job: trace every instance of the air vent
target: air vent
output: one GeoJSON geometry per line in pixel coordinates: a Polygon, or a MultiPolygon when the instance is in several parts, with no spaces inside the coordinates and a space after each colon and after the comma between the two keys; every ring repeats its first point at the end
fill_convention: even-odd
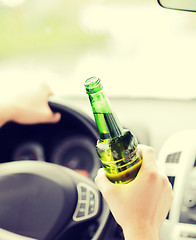
{"type": "Polygon", "coordinates": [[[185,232],[181,232],[181,239],[196,239],[196,234],[194,233],[185,232]]]}
{"type": "Polygon", "coordinates": [[[181,152],[177,152],[175,153],[170,154],[167,156],[166,163],[179,163],[180,157],[181,156],[181,152]]]}

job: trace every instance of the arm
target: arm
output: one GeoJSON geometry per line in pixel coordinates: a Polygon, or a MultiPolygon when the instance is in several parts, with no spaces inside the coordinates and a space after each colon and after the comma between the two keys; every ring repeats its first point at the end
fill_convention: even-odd
{"type": "MultiPolygon", "coordinates": [[[[22,93],[9,99],[7,99],[3,102],[0,102],[0,127],[8,121],[12,121],[23,124],[46,123],[46,122],[50,123],[54,123],[59,121],[61,116],[60,113],[53,113],[50,108],[48,104],[48,97],[53,94],[48,85],[43,83],[35,88],[22,93]]],[[[0,227],[0,235],[1,239],[8,240],[14,239],[17,240],[35,240],[35,239],[19,235],[5,230],[0,227]]]]}
{"type": "Polygon", "coordinates": [[[99,169],[95,182],[102,193],[109,206],[112,213],[118,223],[122,227],[124,234],[126,240],[159,240],[159,230],[169,210],[173,197],[171,184],[169,182],[167,178],[160,170],[156,164],[155,157],[155,153],[153,149],[149,147],[140,145],[144,158],[142,166],[135,180],[127,184],[112,184],[107,178],[103,169],[99,169]]]}
{"type": "Polygon", "coordinates": [[[23,124],[45,123],[47,122],[54,123],[60,120],[60,113],[53,113],[50,108],[48,104],[48,97],[53,94],[51,90],[47,84],[42,83],[42,84],[33,89],[29,90],[11,98],[6,100],[5,101],[0,103],[0,126],[1,126],[7,122],[12,121],[23,124]]]}

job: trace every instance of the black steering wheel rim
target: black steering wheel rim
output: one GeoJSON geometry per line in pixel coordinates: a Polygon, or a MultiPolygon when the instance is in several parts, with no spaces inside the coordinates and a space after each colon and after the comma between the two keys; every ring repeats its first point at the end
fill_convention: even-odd
{"type": "MultiPolygon", "coordinates": [[[[116,227],[116,223],[113,218],[106,203],[105,202],[102,198],[100,194],[99,195],[100,200],[101,204],[99,206],[100,208],[98,212],[100,213],[93,217],[98,220],[99,224],[91,239],[93,240],[104,239],[104,235],[105,237],[109,231],[110,227],[115,225],[116,227]]],[[[49,104],[51,108],[54,112],[65,112],[74,117],[90,131],[94,136],[97,139],[98,135],[96,127],[94,121],[87,116],[83,114],[78,111],[57,102],[54,102],[50,101],[49,104]]],[[[73,178],[80,179],[79,181],[83,181],[97,191],[96,187],[94,183],[91,179],[88,179],[73,171],[62,166],[59,166],[55,164],[43,162],[35,162],[27,161],[25,164],[25,161],[22,161],[22,163],[18,162],[13,162],[2,164],[1,165],[3,168],[3,165],[9,165],[9,169],[17,169],[16,165],[26,164],[26,165],[37,164],[35,165],[39,166],[43,165],[39,168],[44,171],[44,167],[48,168],[49,164],[51,168],[60,168],[67,173],[65,175],[69,172],[69,175],[72,175],[73,178]]],[[[63,237],[67,234],[66,233],[67,229],[65,229],[61,231],[54,237],[52,239],[68,239],[63,237]]],[[[24,239],[21,235],[17,235],[17,239],[15,236],[15,239],[20,240],[24,239]]],[[[28,174],[36,174],[37,177],[37,173],[33,172],[30,173],[28,169],[29,168],[28,166],[26,170],[27,170],[28,174]]],[[[4,177],[0,175],[0,181],[4,177]]],[[[24,170],[23,172],[19,172],[17,173],[24,174],[24,170]]],[[[13,237],[9,237],[11,238],[6,238],[9,239],[13,239],[13,237]]],[[[16,173],[12,172],[11,175],[16,173]]],[[[51,238],[42,238],[45,239],[49,239],[51,238]]],[[[40,169],[38,168],[40,167],[36,167],[36,169],[40,169]]],[[[33,236],[28,236],[31,237],[35,237],[33,236]]],[[[40,174],[42,174],[41,171],[40,174]]],[[[77,206],[77,204],[74,205],[77,206]]],[[[0,171],[3,172],[5,171],[0,171]]]]}
{"type": "MultiPolygon", "coordinates": [[[[103,219],[102,214],[106,214],[106,205],[102,200],[101,196],[92,180],[91,180],[72,170],[61,166],[50,163],[35,161],[15,161],[17,162],[4,163],[1,165],[0,182],[0,224],[3,229],[32,238],[39,239],[62,239],[66,236],[66,232],[77,226],[91,220],[95,220],[103,219]],[[89,212],[87,211],[87,216],[80,216],[81,204],[86,205],[90,210],[90,198],[86,199],[81,193],[81,189],[86,189],[87,195],[92,194],[94,198],[93,211],[89,212]],[[9,213],[9,216],[6,223],[4,216],[9,213]],[[50,229],[43,228],[44,225],[50,227],[50,229]],[[101,211],[104,204],[104,213],[101,211]],[[47,212],[47,216],[42,216],[47,212]],[[38,233],[34,233],[36,229],[38,233]]],[[[99,235],[102,234],[99,227],[98,227],[94,237],[91,239],[99,239],[99,235]]],[[[110,214],[108,209],[108,216],[110,214]]]]}

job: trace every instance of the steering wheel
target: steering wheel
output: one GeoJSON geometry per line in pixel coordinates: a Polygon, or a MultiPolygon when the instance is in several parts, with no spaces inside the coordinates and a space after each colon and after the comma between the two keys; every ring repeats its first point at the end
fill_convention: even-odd
{"type": "Polygon", "coordinates": [[[91,221],[90,227],[93,234],[92,239],[103,239],[102,236],[106,222],[110,214],[108,209],[93,181],[74,171],[65,167],[46,162],[32,161],[15,161],[17,162],[4,163],[1,165],[0,182],[0,225],[2,228],[15,233],[37,239],[45,239],[49,240],[60,239],[74,239],[78,238],[77,229],[87,226],[89,227],[87,223],[91,221]]]}
{"type": "MultiPolygon", "coordinates": [[[[102,239],[107,239],[112,227],[117,225],[112,216],[106,203],[92,180],[66,167],[47,162],[30,161],[19,161],[4,163],[0,165],[0,228],[6,230],[7,234],[4,240],[25,240],[24,235],[29,239],[60,240],[66,239],[74,240],[79,238],[87,240],[90,239],[95,240],[102,239]]],[[[59,111],[59,108],[65,107],[58,104],[49,103],[54,111],[59,111]]],[[[77,112],[81,118],[83,117],[77,112]]]]}

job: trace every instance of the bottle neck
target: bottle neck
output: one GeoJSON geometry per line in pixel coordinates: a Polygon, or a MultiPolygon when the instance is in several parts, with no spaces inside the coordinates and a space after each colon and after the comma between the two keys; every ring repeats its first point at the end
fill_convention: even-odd
{"type": "Polygon", "coordinates": [[[104,94],[103,91],[99,91],[99,92],[91,94],[89,94],[89,98],[93,112],[95,119],[99,132],[99,134],[101,139],[106,139],[118,137],[122,135],[123,133],[123,129],[121,125],[118,121],[118,119],[114,115],[111,109],[109,102],[107,98],[104,94]]]}

